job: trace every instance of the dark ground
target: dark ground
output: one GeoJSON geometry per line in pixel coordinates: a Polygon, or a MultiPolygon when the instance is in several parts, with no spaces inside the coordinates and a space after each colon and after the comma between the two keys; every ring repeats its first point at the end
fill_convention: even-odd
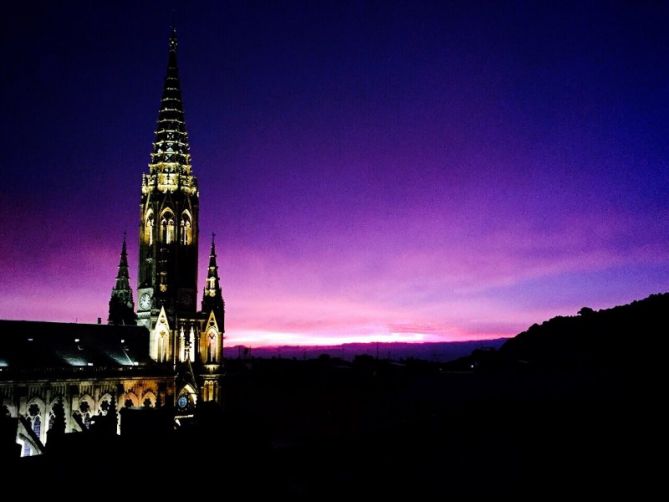
{"type": "Polygon", "coordinates": [[[128,494],[204,494],[213,498],[230,496],[336,498],[365,497],[472,498],[507,496],[533,498],[642,494],[659,484],[661,463],[652,460],[661,452],[659,436],[661,398],[652,391],[659,372],[634,369],[543,369],[519,367],[493,368],[480,367],[474,372],[456,372],[437,364],[411,361],[404,365],[362,357],[352,364],[334,359],[304,361],[282,360],[228,361],[223,410],[203,407],[199,424],[174,433],[141,433],[105,440],[79,434],[61,453],[23,460],[2,471],[21,484],[39,478],[38,489],[75,481],[83,493],[95,494],[106,486],[127,490],[128,494]]]}
{"type": "MultiPolygon", "coordinates": [[[[47,455],[7,462],[1,470],[3,486],[19,486],[31,500],[39,492],[69,494],[88,499],[113,494],[151,497],[262,498],[350,499],[354,498],[463,499],[501,498],[543,500],[550,499],[656,498],[665,491],[666,399],[666,337],[669,332],[669,294],[664,294],[599,312],[584,307],[577,316],[553,318],[518,335],[499,350],[475,351],[471,356],[447,363],[408,361],[397,363],[360,355],[353,363],[327,357],[311,360],[274,359],[226,360],[222,407],[201,406],[197,411],[197,421],[186,423],[179,431],[172,431],[172,410],[121,411],[122,436],[83,433],[66,435],[61,444],[47,442],[47,455]]],[[[13,444],[13,436],[5,434],[5,444],[13,444]]]]}

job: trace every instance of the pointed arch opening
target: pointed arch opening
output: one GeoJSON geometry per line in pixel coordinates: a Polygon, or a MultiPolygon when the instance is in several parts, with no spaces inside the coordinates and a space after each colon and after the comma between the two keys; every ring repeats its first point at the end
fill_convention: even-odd
{"type": "Polygon", "coordinates": [[[207,357],[206,359],[207,363],[217,363],[219,359],[218,357],[219,349],[219,336],[218,332],[214,329],[210,329],[207,333],[207,357]]]}
{"type": "Polygon", "coordinates": [[[174,243],[175,239],[175,218],[173,212],[169,209],[167,209],[162,212],[161,217],[161,241],[166,244],[174,243]]]}
{"type": "Polygon", "coordinates": [[[168,333],[165,331],[161,331],[159,335],[158,344],[158,362],[166,362],[167,360],[168,337],[168,333]]]}
{"type": "Polygon", "coordinates": [[[154,229],[155,221],[154,215],[152,210],[149,210],[146,214],[144,222],[144,229],[143,238],[144,242],[149,245],[153,244],[154,229]]]}
{"type": "Polygon", "coordinates": [[[147,408],[152,408],[156,406],[156,401],[157,401],[155,393],[151,390],[147,390],[142,396],[141,403],[142,401],[142,407],[147,408]]]}
{"type": "Polygon", "coordinates": [[[180,243],[183,245],[191,245],[193,242],[193,230],[192,219],[189,211],[185,210],[181,215],[180,230],[180,243]]]}

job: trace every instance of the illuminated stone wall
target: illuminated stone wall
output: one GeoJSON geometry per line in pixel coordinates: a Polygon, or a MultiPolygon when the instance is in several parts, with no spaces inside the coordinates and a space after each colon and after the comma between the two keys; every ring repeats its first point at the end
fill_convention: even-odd
{"type": "MultiPolygon", "coordinates": [[[[53,408],[60,397],[64,406],[66,421],[66,433],[80,431],[89,426],[92,419],[96,416],[105,416],[112,397],[116,399],[117,411],[124,407],[154,407],[158,404],[175,404],[175,380],[173,376],[150,377],[133,376],[128,378],[109,378],[83,379],[65,378],[61,380],[48,380],[0,381],[0,406],[13,417],[24,417],[23,423],[30,427],[44,446],[47,441],[47,433],[53,422],[53,408]]],[[[20,426],[17,435],[17,443],[22,446],[22,455],[39,454],[39,448],[29,445],[25,434],[20,426]]],[[[119,433],[122,427],[119,414],[119,433]]]]}

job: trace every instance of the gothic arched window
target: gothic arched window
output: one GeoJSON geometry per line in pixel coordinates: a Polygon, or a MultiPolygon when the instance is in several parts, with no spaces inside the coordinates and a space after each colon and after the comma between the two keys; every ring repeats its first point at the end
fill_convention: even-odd
{"type": "Polygon", "coordinates": [[[32,429],[35,434],[39,439],[41,432],[41,420],[39,416],[35,416],[32,423],[32,429]]]}
{"type": "Polygon", "coordinates": [[[154,244],[153,243],[153,228],[155,223],[153,213],[149,211],[145,219],[144,234],[144,241],[150,245],[154,244]]]}
{"type": "Polygon", "coordinates": [[[186,343],[184,331],[183,327],[181,327],[179,337],[179,359],[181,362],[185,361],[186,357],[186,343]]]}
{"type": "Polygon", "coordinates": [[[208,335],[207,344],[207,362],[212,363],[217,362],[218,344],[217,335],[214,331],[210,331],[208,335]]]}
{"type": "Polygon", "coordinates": [[[167,244],[174,242],[175,238],[175,228],[174,215],[168,208],[161,214],[161,241],[167,244]]]}
{"type": "Polygon", "coordinates": [[[195,339],[195,335],[193,327],[191,326],[189,333],[189,359],[191,362],[195,362],[195,356],[196,348],[195,339]]]}
{"type": "Polygon", "coordinates": [[[167,359],[167,334],[164,330],[160,334],[158,342],[158,362],[165,362],[167,359]]]}
{"type": "Polygon", "coordinates": [[[184,245],[190,245],[193,241],[193,235],[191,219],[188,213],[184,212],[182,215],[180,226],[181,234],[181,238],[180,242],[184,245]]]}
{"type": "Polygon", "coordinates": [[[174,219],[169,219],[167,222],[167,229],[165,243],[168,244],[172,243],[175,239],[175,224],[174,219]]]}

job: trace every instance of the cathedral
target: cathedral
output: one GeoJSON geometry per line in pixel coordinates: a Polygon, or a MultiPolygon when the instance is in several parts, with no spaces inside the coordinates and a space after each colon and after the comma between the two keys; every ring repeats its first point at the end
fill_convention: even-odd
{"type": "Polygon", "coordinates": [[[225,311],[220,284],[213,233],[202,299],[198,310],[197,297],[199,223],[199,191],[192,167],[178,72],[176,31],[172,30],[169,40],[167,69],[148,169],[142,176],[139,221],[139,265],[137,273],[137,309],[134,303],[124,237],[115,282],[111,294],[107,324],[76,324],[24,321],[0,321],[0,415],[16,424],[16,443],[22,457],[44,452],[49,429],[53,427],[59,409],[64,411],[67,432],[86,431],[98,419],[116,408],[173,408],[176,421],[190,416],[198,401],[220,401],[222,372],[225,311]]]}

